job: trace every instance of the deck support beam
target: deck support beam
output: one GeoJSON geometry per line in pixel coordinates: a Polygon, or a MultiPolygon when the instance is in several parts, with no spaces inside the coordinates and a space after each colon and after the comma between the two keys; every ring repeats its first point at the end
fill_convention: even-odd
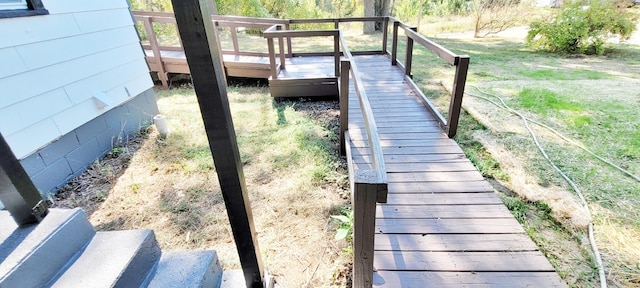
{"type": "Polygon", "coordinates": [[[247,287],[263,287],[264,270],[253,221],[251,207],[249,201],[233,123],[230,112],[225,79],[216,43],[213,25],[207,4],[207,0],[172,0],[178,27],[191,73],[196,94],[199,104],[226,208],[234,237],[247,287]]]}

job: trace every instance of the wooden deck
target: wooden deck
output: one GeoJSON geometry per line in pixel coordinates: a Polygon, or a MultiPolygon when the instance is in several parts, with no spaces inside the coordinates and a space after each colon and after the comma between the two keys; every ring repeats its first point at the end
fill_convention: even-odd
{"type": "MultiPolygon", "coordinates": [[[[260,78],[269,78],[271,72],[270,67],[269,57],[265,56],[237,55],[223,54],[223,66],[227,76],[237,77],[260,78]]],[[[167,73],[181,73],[188,74],[190,73],[185,54],[182,50],[160,50],[161,60],[163,70],[167,73]]],[[[154,54],[153,50],[149,49],[144,50],[147,62],[152,72],[159,72],[158,61],[154,54]]]]}
{"type": "MultiPolygon", "coordinates": [[[[355,56],[376,121],[388,175],[388,203],[377,205],[373,287],[566,287],[554,269],[493,191],[491,187],[466,157],[460,147],[442,131],[437,121],[404,80],[404,70],[391,65],[388,57],[372,56],[355,56]]],[[[351,152],[354,162],[366,169],[369,151],[361,113],[355,93],[350,93],[349,128],[351,152]]]]}

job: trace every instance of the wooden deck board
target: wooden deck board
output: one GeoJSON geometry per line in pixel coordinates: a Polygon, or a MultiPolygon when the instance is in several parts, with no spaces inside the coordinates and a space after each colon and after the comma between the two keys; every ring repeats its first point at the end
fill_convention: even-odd
{"type": "Polygon", "coordinates": [[[477,205],[476,203],[467,205],[433,205],[429,206],[386,204],[379,204],[376,211],[376,217],[379,219],[460,219],[483,218],[509,218],[513,215],[502,205],[497,204],[489,205],[477,205]]]}
{"type": "Polygon", "coordinates": [[[376,232],[382,234],[468,234],[525,233],[520,224],[513,218],[505,218],[491,219],[476,218],[472,219],[376,219],[376,232]]]}
{"type": "Polygon", "coordinates": [[[430,234],[426,235],[418,234],[375,234],[375,249],[379,251],[421,251],[454,252],[473,252],[532,251],[538,251],[537,246],[532,242],[528,240],[527,234],[430,234]]]}
{"type": "Polygon", "coordinates": [[[559,278],[555,272],[447,272],[414,271],[378,271],[374,273],[373,284],[374,287],[392,287],[415,288],[457,288],[462,287],[485,288],[520,288],[543,287],[566,287],[566,284],[559,278]]]}
{"type": "Polygon", "coordinates": [[[518,271],[527,271],[550,272],[555,271],[547,259],[539,251],[510,251],[506,253],[500,251],[496,252],[475,252],[471,253],[465,252],[397,251],[376,251],[374,259],[374,267],[379,271],[383,270],[442,271],[465,271],[486,272],[493,271],[497,272],[518,271]]]}
{"type": "MultiPolygon", "coordinates": [[[[405,82],[403,72],[397,67],[390,65],[389,59],[383,56],[357,56],[356,60],[377,125],[389,181],[387,203],[377,206],[374,263],[374,287],[566,287],[551,265],[525,233],[522,227],[505,207],[491,186],[474,167],[457,144],[442,132],[439,123],[405,82]]],[[[352,88],[350,92],[349,128],[352,159],[357,168],[366,169],[370,162],[368,143],[358,101],[352,88]]]]}

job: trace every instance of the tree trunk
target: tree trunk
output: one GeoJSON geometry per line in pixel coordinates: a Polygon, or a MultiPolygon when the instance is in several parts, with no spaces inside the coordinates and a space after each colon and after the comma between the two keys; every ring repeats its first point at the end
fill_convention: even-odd
{"type": "MultiPolygon", "coordinates": [[[[372,17],[376,16],[375,13],[375,0],[364,0],[364,17],[372,17]]],[[[367,21],[363,23],[363,33],[366,34],[373,34],[375,31],[375,22],[367,21]]]]}
{"type": "Polygon", "coordinates": [[[389,16],[390,14],[390,0],[379,0],[382,2],[381,5],[380,13],[378,15],[378,13],[375,15],[382,16],[389,16]]]}

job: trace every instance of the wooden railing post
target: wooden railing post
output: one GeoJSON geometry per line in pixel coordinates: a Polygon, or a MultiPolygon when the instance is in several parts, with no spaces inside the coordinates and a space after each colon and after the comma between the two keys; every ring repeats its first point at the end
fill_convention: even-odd
{"type": "Polygon", "coordinates": [[[463,98],[468,68],[470,59],[468,55],[459,56],[456,60],[456,69],[449,109],[447,125],[447,134],[449,138],[453,138],[456,134],[460,116],[461,106],[463,98]]]}
{"type": "MultiPolygon", "coordinates": [[[[412,67],[413,48],[414,40],[408,35],[407,34],[407,39],[405,63],[404,62],[405,69],[405,73],[408,77],[412,77],[411,73],[412,67]]],[[[416,31],[417,31],[417,27],[411,27],[411,30],[416,31]]]]}
{"type": "MultiPolygon", "coordinates": [[[[291,38],[289,37],[287,37],[287,57],[290,58],[292,57],[292,49],[291,38]]],[[[286,24],[285,25],[285,30],[290,30],[290,24],[288,23],[286,24]]]]}
{"type": "Polygon", "coordinates": [[[276,62],[275,53],[274,41],[272,37],[268,37],[270,38],[267,38],[268,49],[270,62],[271,74],[272,79],[277,79],[278,74],[276,62]]]}
{"type": "Polygon", "coordinates": [[[342,156],[346,155],[346,143],[345,132],[348,128],[349,100],[349,77],[350,61],[348,60],[341,61],[340,88],[339,100],[340,110],[340,124],[339,128],[340,132],[340,152],[342,156]]]}
{"type": "Polygon", "coordinates": [[[230,26],[229,28],[231,33],[232,43],[235,55],[236,53],[236,56],[239,52],[239,45],[237,35],[237,27],[235,26],[230,26]]]}
{"type": "Polygon", "coordinates": [[[383,55],[388,53],[387,52],[388,33],[388,31],[389,17],[385,17],[383,23],[383,31],[382,48],[381,52],[383,55]]]}
{"type": "Polygon", "coordinates": [[[47,204],[42,198],[39,192],[17,159],[2,135],[0,134],[0,173],[0,200],[19,226],[40,222],[45,217],[48,212],[47,204]]]}
{"type": "Polygon", "coordinates": [[[151,19],[151,16],[143,16],[142,18],[146,33],[151,47],[153,52],[156,64],[158,68],[158,72],[157,73],[160,80],[164,88],[168,88],[168,76],[166,71],[164,67],[164,63],[162,59],[161,52],[159,48],[159,44],[155,33],[151,19]]]}
{"type": "MultiPolygon", "coordinates": [[[[280,69],[286,69],[285,64],[285,59],[286,53],[284,50],[284,48],[283,37],[278,37],[279,51],[280,65],[280,69]]],[[[282,26],[278,25],[277,28],[277,30],[281,30],[282,28],[282,26]]]]}
{"type": "Polygon", "coordinates": [[[397,66],[397,60],[398,40],[398,35],[399,21],[394,21],[393,24],[392,43],[392,47],[391,64],[395,66],[396,64],[397,66]]]}
{"type": "Polygon", "coordinates": [[[340,76],[340,32],[338,29],[334,34],[334,64],[335,76],[340,76]]]}
{"type": "MultiPolygon", "coordinates": [[[[364,183],[355,182],[352,197],[352,204],[354,213],[353,220],[353,253],[354,257],[353,262],[353,287],[372,287],[374,247],[376,202],[378,188],[378,184],[364,183]]],[[[375,172],[373,171],[358,171],[361,172],[375,172]]]]}

